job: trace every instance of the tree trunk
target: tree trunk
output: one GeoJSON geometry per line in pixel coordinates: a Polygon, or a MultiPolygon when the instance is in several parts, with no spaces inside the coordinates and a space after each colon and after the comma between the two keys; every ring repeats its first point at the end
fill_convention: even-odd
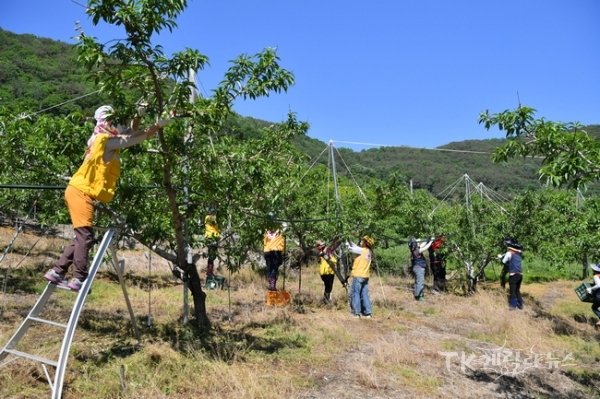
{"type": "MultiPolygon", "coordinates": [[[[177,262],[186,274],[189,282],[190,288],[194,301],[194,309],[196,317],[197,329],[208,328],[209,322],[206,310],[206,295],[203,291],[199,275],[195,263],[188,261],[187,252],[188,244],[185,235],[185,221],[179,210],[179,204],[177,201],[176,191],[171,184],[171,170],[169,164],[165,163],[163,167],[163,181],[168,198],[172,213],[173,225],[177,247],[177,262]]],[[[161,142],[163,137],[160,133],[161,142]]]]}
{"type": "Polygon", "coordinates": [[[206,293],[202,289],[201,281],[195,264],[187,264],[186,270],[189,280],[189,286],[193,297],[194,305],[194,312],[196,317],[198,329],[206,329],[210,328],[210,322],[207,315],[206,304],[206,293]]]}
{"type": "Polygon", "coordinates": [[[588,279],[589,274],[588,269],[588,264],[587,253],[585,253],[583,254],[582,265],[582,280],[584,280],[588,279]]]}

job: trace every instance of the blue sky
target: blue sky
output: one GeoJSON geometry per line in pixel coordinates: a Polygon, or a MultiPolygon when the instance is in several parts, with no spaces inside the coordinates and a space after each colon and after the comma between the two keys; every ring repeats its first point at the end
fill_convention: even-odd
{"type": "MultiPolygon", "coordinates": [[[[487,109],[494,113],[515,108],[519,102],[538,110],[537,116],[556,121],[600,125],[600,1],[594,0],[272,0],[192,0],[178,20],[178,27],[172,34],[166,33],[155,39],[170,53],[191,47],[210,57],[210,66],[198,74],[201,94],[209,94],[222,78],[231,60],[242,54],[256,54],[266,47],[277,47],[282,66],[295,73],[296,83],[288,92],[257,101],[240,101],[234,106],[237,113],[273,122],[282,121],[290,109],[312,125],[308,135],[326,142],[333,139],[337,147],[348,147],[358,150],[381,144],[432,148],[455,141],[504,137],[498,129],[487,131],[477,123],[478,114],[487,109]]],[[[103,42],[124,36],[120,28],[92,25],[82,6],[71,0],[0,0],[0,28],[17,33],[27,33],[73,43],[75,21],[79,20],[86,34],[103,42]]]]}

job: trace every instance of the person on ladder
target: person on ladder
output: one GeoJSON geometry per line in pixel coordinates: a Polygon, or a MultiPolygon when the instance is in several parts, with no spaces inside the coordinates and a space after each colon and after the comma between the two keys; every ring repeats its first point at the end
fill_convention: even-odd
{"type": "Polygon", "coordinates": [[[331,246],[325,246],[323,241],[319,240],[316,245],[316,248],[319,254],[320,263],[319,264],[319,273],[324,285],[324,298],[325,302],[330,303],[332,300],[332,291],[335,273],[332,267],[336,267],[337,263],[337,259],[334,254],[334,252],[340,244],[340,242],[336,242],[331,246]]]}
{"type": "Polygon", "coordinates": [[[207,247],[208,253],[207,255],[208,257],[206,274],[207,278],[215,276],[214,271],[214,262],[218,255],[218,244],[221,235],[219,226],[217,222],[216,213],[216,208],[209,208],[208,213],[205,218],[205,242],[207,247]]]}
{"type": "Polygon", "coordinates": [[[268,289],[271,291],[277,291],[276,285],[278,276],[278,269],[283,263],[283,253],[285,250],[285,238],[284,233],[287,228],[287,223],[283,222],[280,228],[265,231],[263,242],[264,246],[264,253],[263,253],[267,268],[268,289]]]}
{"type": "Polygon", "coordinates": [[[79,291],[88,275],[88,254],[93,241],[94,200],[106,203],[110,202],[114,197],[118,178],[121,170],[121,163],[119,155],[121,149],[138,144],[151,137],[160,129],[169,123],[172,119],[159,119],[155,124],[144,130],[136,132],[145,108],[140,107],[129,128],[125,128],[119,125],[115,126],[109,118],[115,113],[111,106],[106,105],[98,108],[95,112],[96,126],[89,140],[83,163],[70,180],[65,192],[65,201],[72,221],[75,237],[65,249],[62,255],[53,268],[48,271],[44,276],[50,282],[79,291]],[[66,276],[72,263],[73,265],[73,277],[69,282],[66,276]]]}

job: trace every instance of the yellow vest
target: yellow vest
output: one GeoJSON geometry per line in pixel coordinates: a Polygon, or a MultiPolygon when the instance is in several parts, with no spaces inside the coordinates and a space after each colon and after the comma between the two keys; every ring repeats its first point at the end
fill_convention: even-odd
{"type": "Polygon", "coordinates": [[[353,277],[366,278],[370,278],[370,268],[372,256],[371,250],[367,248],[363,248],[361,254],[354,259],[351,275],[353,277]]]}
{"type": "MultiPolygon", "coordinates": [[[[326,260],[321,256],[320,259],[320,275],[327,275],[334,274],[334,271],[326,260]]],[[[337,259],[335,256],[331,255],[329,259],[329,260],[332,264],[337,265],[337,259]]]]}
{"type": "Polygon", "coordinates": [[[266,232],[264,236],[264,252],[279,251],[285,251],[285,239],[281,231],[277,230],[276,232],[266,232]]]}
{"type": "Polygon", "coordinates": [[[220,236],[220,231],[219,226],[216,220],[216,216],[212,215],[207,215],[205,218],[205,238],[211,238],[218,239],[220,236]]]}
{"type": "Polygon", "coordinates": [[[106,203],[111,201],[115,194],[116,184],[120,175],[121,165],[119,154],[119,150],[114,150],[114,155],[108,163],[104,163],[103,157],[106,144],[110,136],[107,134],[99,134],[92,145],[91,151],[78,170],[72,177],[69,184],[73,186],[97,200],[106,203]]]}

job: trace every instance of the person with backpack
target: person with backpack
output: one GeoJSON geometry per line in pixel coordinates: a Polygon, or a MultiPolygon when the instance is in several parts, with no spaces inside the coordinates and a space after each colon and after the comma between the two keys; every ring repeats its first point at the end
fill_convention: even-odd
{"type": "Polygon", "coordinates": [[[594,272],[593,281],[594,279],[594,285],[587,289],[588,294],[593,295],[593,300],[591,308],[595,314],[599,319],[595,326],[600,328],[600,265],[596,264],[592,264],[591,267],[594,272]]]}
{"type": "Polygon", "coordinates": [[[411,237],[408,244],[411,254],[411,263],[413,272],[415,276],[414,294],[414,298],[419,301],[424,301],[425,299],[423,294],[424,288],[425,273],[427,268],[427,262],[423,253],[429,249],[432,244],[431,236],[427,240],[427,241],[419,245],[415,237],[411,237]]]}

